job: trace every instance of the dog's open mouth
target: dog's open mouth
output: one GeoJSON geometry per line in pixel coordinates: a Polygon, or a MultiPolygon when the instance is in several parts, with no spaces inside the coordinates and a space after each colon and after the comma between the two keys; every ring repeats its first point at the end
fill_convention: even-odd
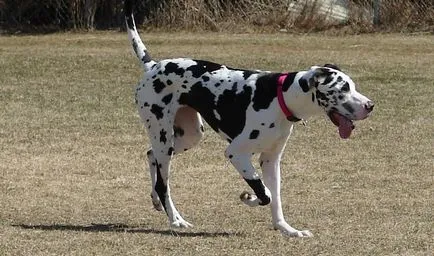
{"type": "Polygon", "coordinates": [[[335,111],[329,111],[328,115],[331,121],[337,126],[339,130],[339,134],[341,138],[346,139],[350,137],[352,131],[355,127],[352,121],[351,120],[335,111]]]}

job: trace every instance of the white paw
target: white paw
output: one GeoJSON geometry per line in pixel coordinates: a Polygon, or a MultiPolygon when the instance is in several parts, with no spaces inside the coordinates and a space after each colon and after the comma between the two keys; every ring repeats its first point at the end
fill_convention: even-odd
{"type": "Polygon", "coordinates": [[[286,236],[293,237],[313,237],[313,235],[309,230],[305,230],[299,231],[297,230],[293,232],[289,232],[281,231],[282,234],[286,236]]]}
{"type": "Polygon", "coordinates": [[[302,230],[302,231],[295,229],[285,222],[281,222],[274,225],[274,228],[280,230],[281,233],[286,236],[291,237],[313,237],[313,234],[308,230],[302,230]]]}
{"type": "MultiPolygon", "coordinates": [[[[260,205],[265,205],[260,203],[262,203],[262,202],[256,195],[246,191],[245,191],[241,193],[240,198],[242,202],[251,207],[254,207],[260,205]]],[[[265,187],[265,193],[267,197],[271,200],[271,194],[268,188],[265,187]]],[[[268,204],[269,202],[265,203],[268,204]]]]}
{"type": "Polygon", "coordinates": [[[194,226],[190,223],[184,220],[181,216],[177,216],[175,221],[171,222],[170,226],[173,228],[190,228],[194,226]]]}
{"type": "Polygon", "coordinates": [[[260,202],[260,201],[255,194],[250,193],[250,192],[245,191],[241,193],[240,198],[243,203],[251,207],[258,206],[260,202]]]}

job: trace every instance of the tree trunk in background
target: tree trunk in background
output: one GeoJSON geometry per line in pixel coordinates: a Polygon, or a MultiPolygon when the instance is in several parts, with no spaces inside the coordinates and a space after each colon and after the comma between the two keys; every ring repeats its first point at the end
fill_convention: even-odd
{"type": "Polygon", "coordinates": [[[95,27],[95,17],[97,6],[97,0],[83,0],[85,1],[84,8],[84,17],[86,29],[91,30],[93,30],[95,27]]]}

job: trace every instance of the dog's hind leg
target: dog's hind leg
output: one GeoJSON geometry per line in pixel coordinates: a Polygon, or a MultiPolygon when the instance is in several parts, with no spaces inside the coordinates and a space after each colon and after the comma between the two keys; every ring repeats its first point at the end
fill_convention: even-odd
{"type": "MultiPolygon", "coordinates": [[[[175,118],[175,122],[173,127],[174,141],[174,155],[185,151],[193,147],[198,144],[203,135],[204,129],[203,123],[201,117],[196,111],[189,107],[183,107],[178,110],[175,118]]],[[[155,189],[157,178],[157,170],[155,162],[155,157],[151,148],[147,153],[147,154],[152,185],[151,197],[154,208],[159,211],[163,211],[163,207],[157,193],[155,189]]]]}
{"type": "Polygon", "coordinates": [[[147,151],[147,155],[149,168],[151,180],[151,195],[152,203],[154,207],[157,211],[162,211],[163,207],[156,191],[155,188],[156,183],[157,179],[157,174],[156,161],[153,152],[152,148],[147,151]]]}
{"type": "Polygon", "coordinates": [[[173,130],[174,120],[174,115],[167,109],[161,109],[157,114],[153,115],[143,111],[139,111],[141,117],[145,120],[148,125],[148,133],[153,149],[148,151],[148,160],[150,160],[150,171],[153,189],[152,197],[154,206],[158,209],[163,208],[168,216],[170,225],[173,227],[191,227],[191,224],[184,220],[176,208],[171,198],[169,185],[170,163],[175,150],[174,147],[174,134],[173,130]],[[159,202],[156,198],[155,193],[159,197],[159,202]]]}

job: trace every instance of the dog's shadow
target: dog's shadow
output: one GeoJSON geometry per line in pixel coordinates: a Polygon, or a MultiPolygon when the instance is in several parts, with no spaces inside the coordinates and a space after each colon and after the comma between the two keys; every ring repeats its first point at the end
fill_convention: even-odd
{"type": "Polygon", "coordinates": [[[201,232],[189,231],[167,230],[159,230],[150,228],[146,228],[139,226],[132,226],[124,224],[117,224],[113,223],[103,224],[92,223],[91,225],[76,225],[60,224],[40,225],[18,224],[11,226],[18,227],[24,229],[38,230],[49,231],[70,231],[93,232],[108,232],[131,233],[156,234],[178,237],[224,237],[239,236],[243,234],[234,232],[201,232]]]}

